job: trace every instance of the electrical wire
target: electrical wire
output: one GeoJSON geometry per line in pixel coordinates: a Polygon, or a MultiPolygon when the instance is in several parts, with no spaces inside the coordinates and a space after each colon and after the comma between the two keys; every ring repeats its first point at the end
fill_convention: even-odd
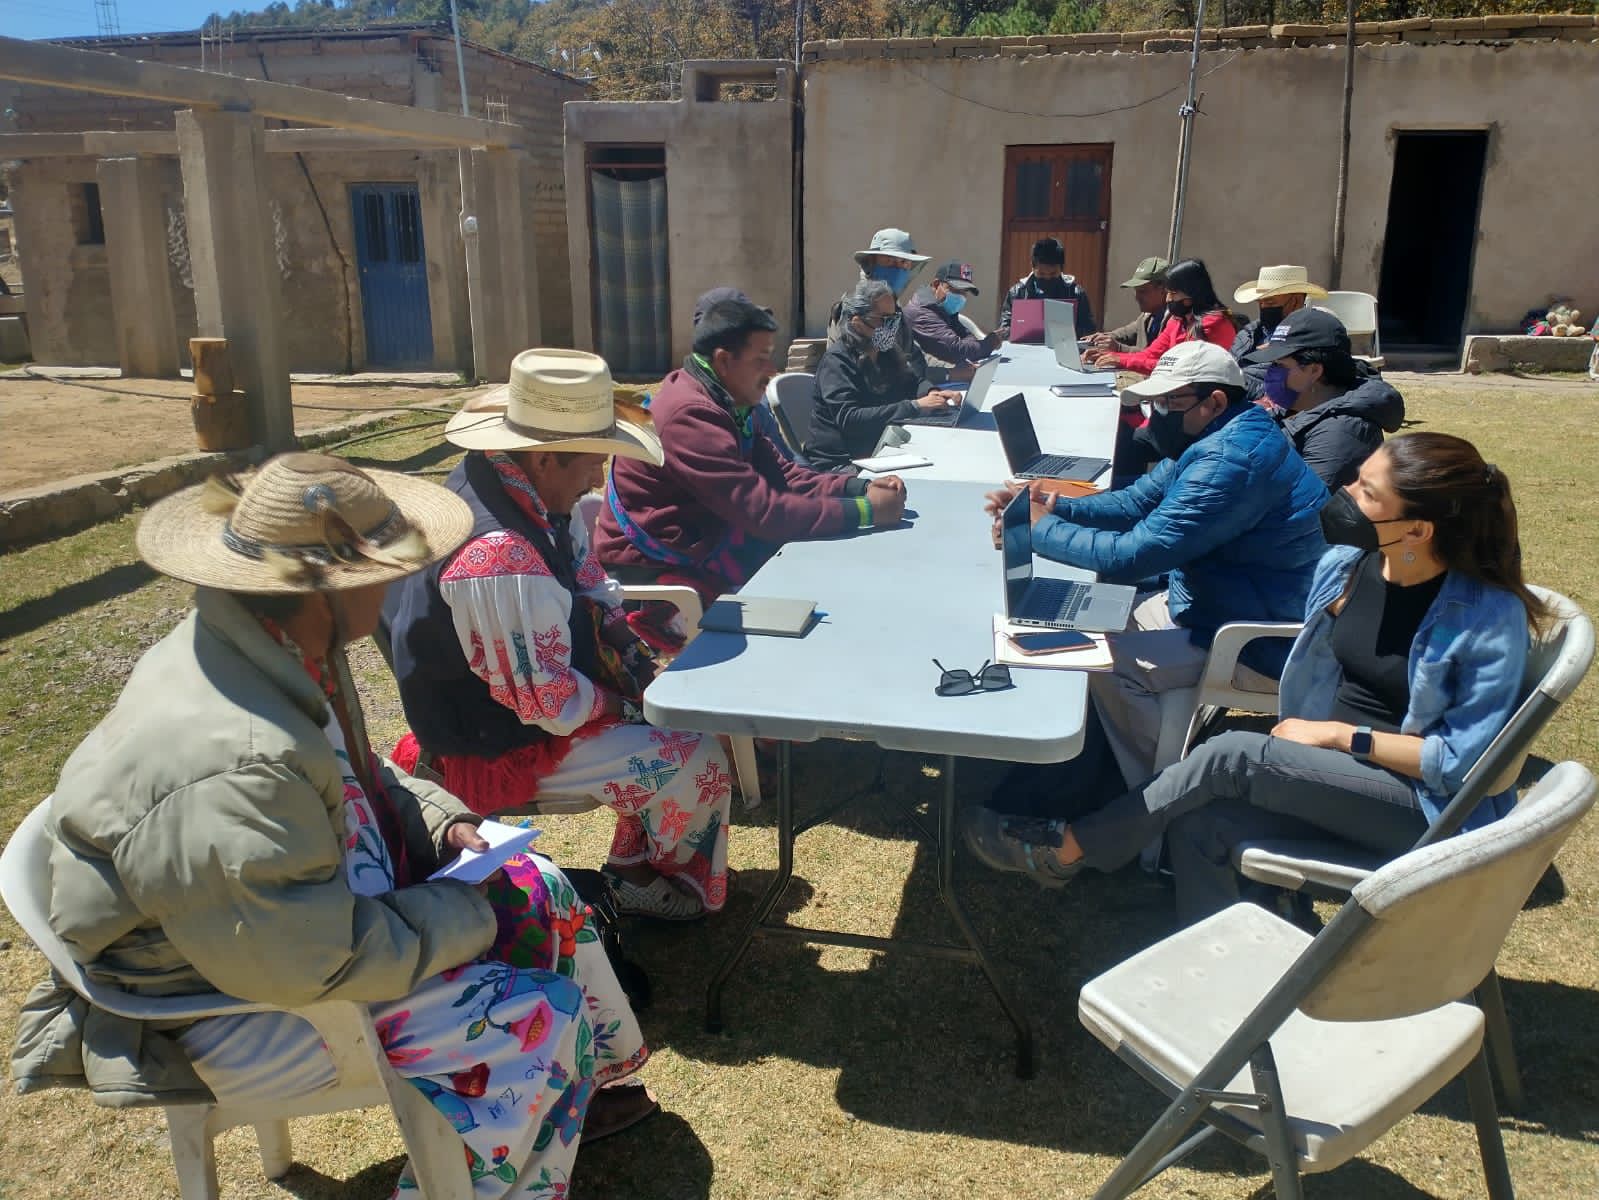
{"type": "MultiPolygon", "coordinates": [[[[1000,114],[1048,119],[1083,119],[1096,118],[1138,109],[1166,98],[1186,88],[1186,79],[1159,93],[1134,103],[1094,111],[1074,112],[1041,112],[1013,109],[977,100],[936,83],[911,66],[909,72],[926,86],[960,101],[1000,114]]],[[[1233,52],[1226,60],[1202,72],[1198,78],[1205,78],[1229,65],[1241,54],[1242,50],[1233,52]]]]}

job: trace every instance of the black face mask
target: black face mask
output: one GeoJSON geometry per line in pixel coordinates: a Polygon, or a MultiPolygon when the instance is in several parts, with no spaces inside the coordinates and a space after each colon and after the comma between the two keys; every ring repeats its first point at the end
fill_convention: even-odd
{"type": "Polygon", "coordinates": [[[1187,318],[1193,310],[1192,302],[1188,300],[1168,300],[1167,309],[1171,316],[1181,319],[1187,318]]]}
{"type": "Polygon", "coordinates": [[[1157,410],[1152,410],[1145,427],[1147,439],[1164,457],[1175,460],[1199,439],[1186,432],[1183,426],[1185,412],[1170,412],[1163,414],[1157,410]]]}
{"type": "Polygon", "coordinates": [[[1281,306],[1263,306],[1259,309],[1262,328],[1268,331],[1275,329],[1282,321],[1285,315],[1284,310],[1281,306]]]}
{"type": "MultiPolygon", "coordinates": [[[[1403,539],[1398,538],[1385,542],[1380,541],[1376,524],[1363,513],[1347,490],[1339,489],[1320,511],[1320,521],[1325,541],[1330,545],[1348,545],[1369,554],[1403,539]]],[[[1380,524],[1394,523],[1409,518],[1400,518],[1380,524]]]]}

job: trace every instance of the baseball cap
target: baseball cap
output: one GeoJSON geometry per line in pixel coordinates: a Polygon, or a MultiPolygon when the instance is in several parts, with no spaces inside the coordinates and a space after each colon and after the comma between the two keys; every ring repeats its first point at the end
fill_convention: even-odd
{"type": "Polygon", "coordinates": [[[1141,260],[1128,280],[1119,285],[1123,288],[1131,288],[1153,282],[1163,282],[1169,265],[1168,261],[1157,256],[1152,256],[1141,260]]]}
{"type": "Polygon", "coordinates": [[[954,290],[976,296],[980,291],[973,281],[974,273],[970,264],[958,261],[951,261],[940,267],[936,272],[934,277],[935,281],[943,281],[954,290]]]}
{"type": "Polygon", "coordinates": [[[1149,377],[1127,387],[1123,393],[1141,397],[1160,397],[1195,383],[1205,383],[1243,387],[1245,382],[1241,367],[1225,348],[1205,341],[1190,341],[1177,344],[1163,354],[1149,377]]]}
{"type": "Polygon", "coordinates": [[[1245,356],[1244,361],[1251,363],[1269,363],[1306,349],[1336,349],[1348,353],[1351,343],[1345,326],[1335,315],[1322,309],[1304,308],[1289,314],[1274,329],[1265,345],[1245,356]]]}
{"type": "MultiPolygon", "coordinates": [[[[714,288],[703,294],[696,300],[692,322],[695,326],[699,324],[708,310],[716,304],[726,301],[741,301],[747,303],[754,303],[746,293],[739,289],[731,287],[714,288]]],[[[767,315],[772,315],[772,308],[762,306],[767,315]]]]}

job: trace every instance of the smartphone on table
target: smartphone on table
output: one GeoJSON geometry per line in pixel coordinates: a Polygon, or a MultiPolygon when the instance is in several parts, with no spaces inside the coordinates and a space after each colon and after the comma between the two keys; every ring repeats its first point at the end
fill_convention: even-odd
{"type": "Polygon", "coordinates": [[[1019,652],[1025,655],[1038,655],[1087,648],[1096,645],[1095,639],[1084,633],[1072,630],[1050,630],[1009,635],[1011,642],[1019,652]]]}

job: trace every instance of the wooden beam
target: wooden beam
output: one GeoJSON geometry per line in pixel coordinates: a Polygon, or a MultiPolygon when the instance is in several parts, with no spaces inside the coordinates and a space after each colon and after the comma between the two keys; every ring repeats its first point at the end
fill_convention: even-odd
{"type": "Polygon", "coordinates": [[[143,61],[118,55],[0,36],[0,79],[109,95],[127,96],[192,108],[249,111],[266,118],[380,134],[458,147],[483,146],[509,148],[518,146],[523,133],[517,126],[304,88],[143,61]]]}
{"type": "MultiPolygon", "coordinates": [[[[75,157],[113,158],[143,156],[177,156],[178,144],[175,132],[155,131],[89,131],[65,133],[0,133],[0,160],[75,157]]],[[[443,150],[456,148],[455,142],[443,139],[409,139],[341,129],[310,128],[266,130],[265,139],[266,153],[356,153],[396,151],[443,150]]]]}

